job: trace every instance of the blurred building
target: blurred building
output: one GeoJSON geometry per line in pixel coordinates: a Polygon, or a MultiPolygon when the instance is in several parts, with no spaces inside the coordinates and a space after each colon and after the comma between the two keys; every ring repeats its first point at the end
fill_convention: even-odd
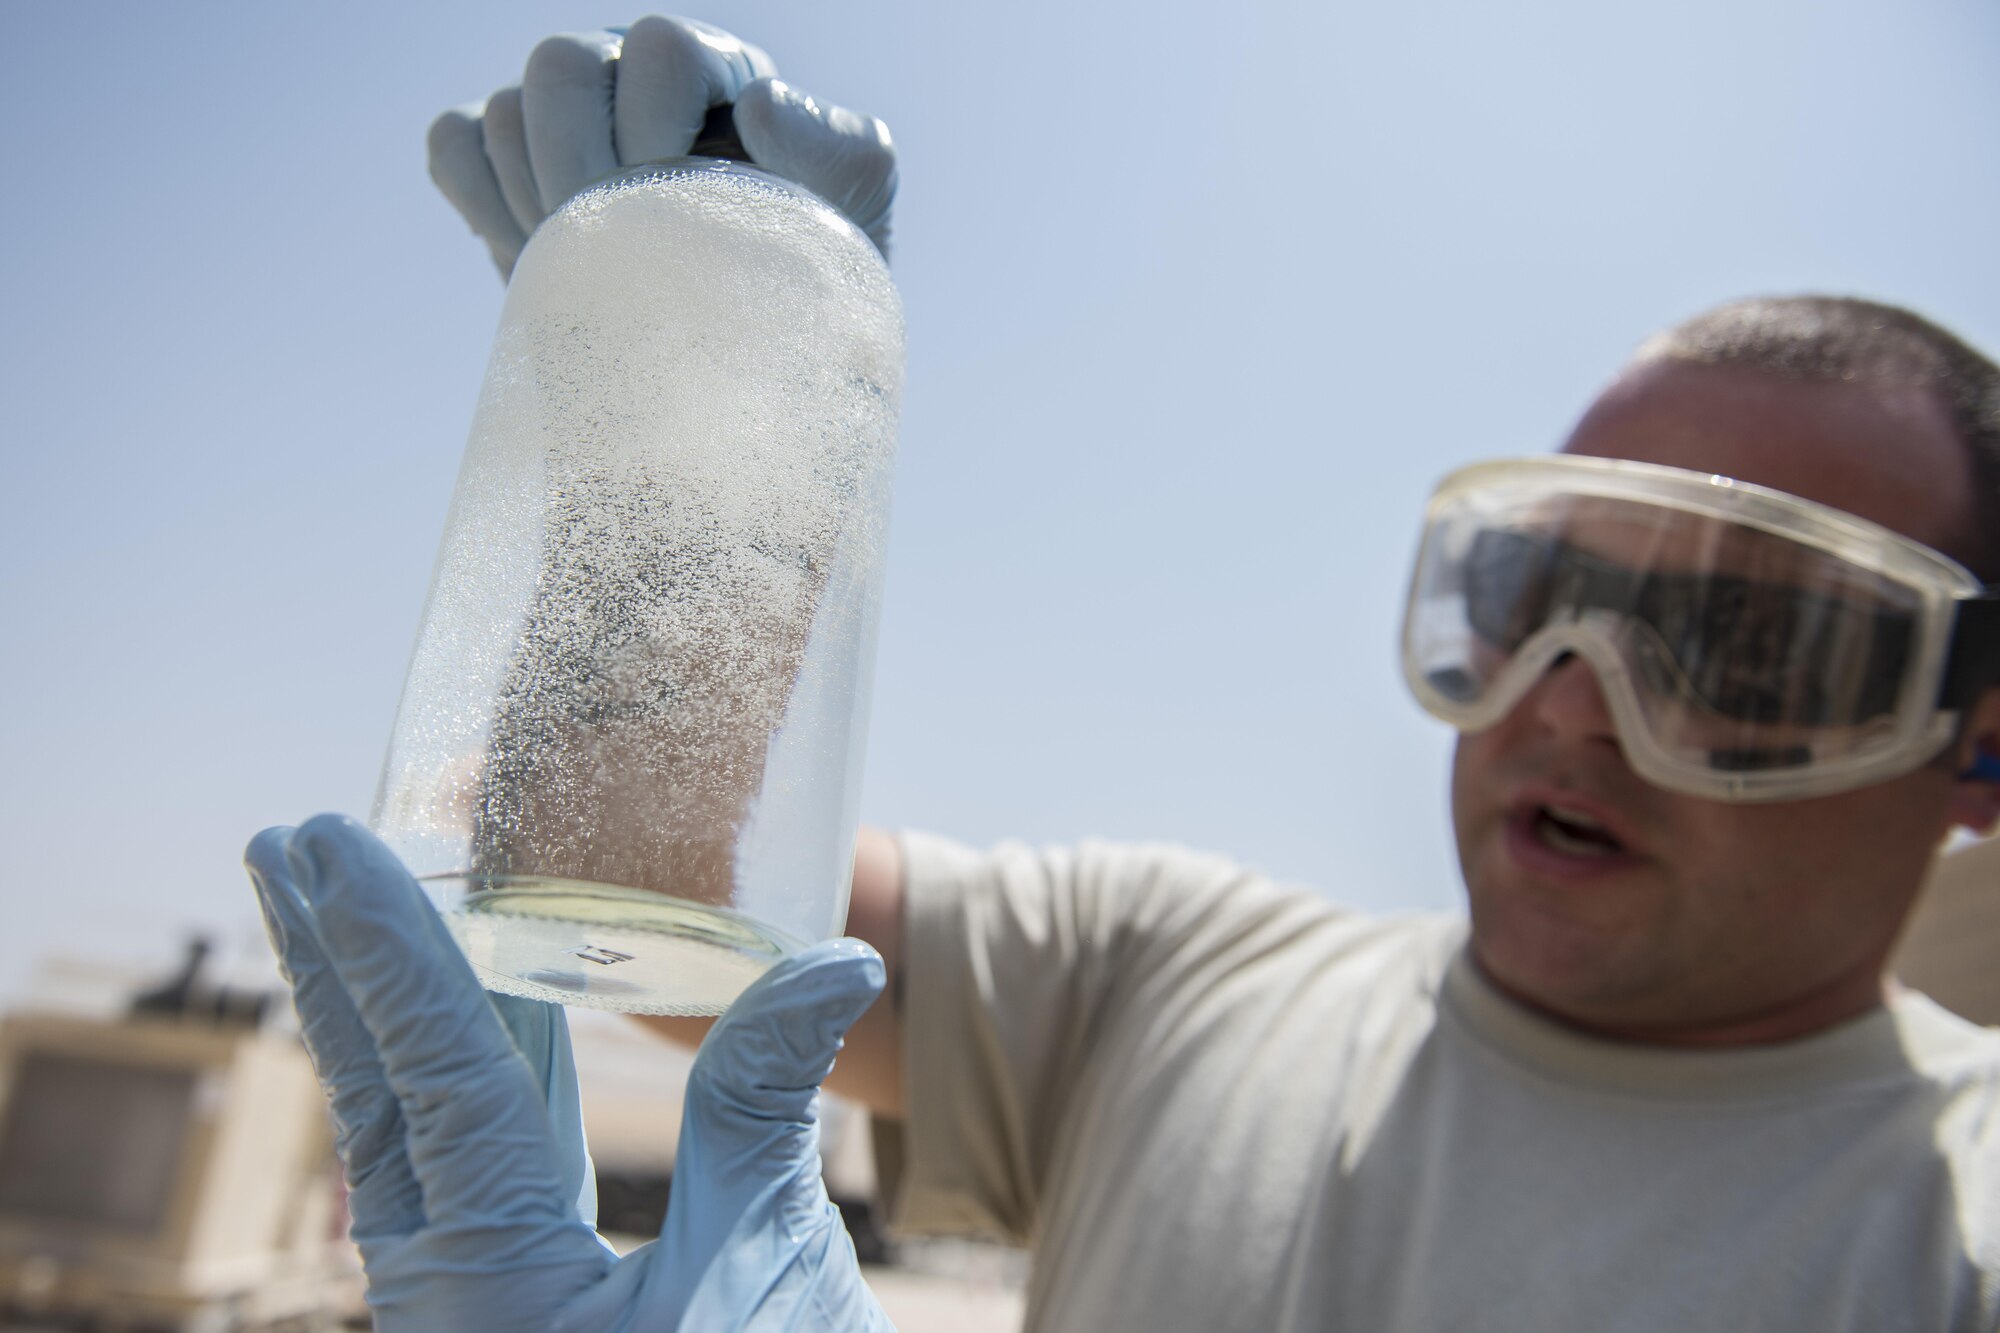
{"type": "Polygon", "coordinates": [[[136,984],[113,969],[60,964],[44,970],[28,1001],[0,1021],[0,1312],[17,1327],[169,1330],[180,1333],[329,1328],[361,1312],[359,1268],[347,1239],[344,1196],[323,1099],[306,1057],[272,991],[217,985],[205,976],[206,941],[195,941],[180,969],[163,980],[136,984]]]}

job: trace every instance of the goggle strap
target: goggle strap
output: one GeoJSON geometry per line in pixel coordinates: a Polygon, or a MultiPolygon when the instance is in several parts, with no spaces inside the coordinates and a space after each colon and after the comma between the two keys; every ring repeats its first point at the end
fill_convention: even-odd
{"type": "Polygon", "coordinates": [[[1937,701],[1938,709],[1956,711],[1970,705],[1982,689],[2000,683],[2000,585],[1993,585],[1976,597],[1959,600],[1937,701]]]}

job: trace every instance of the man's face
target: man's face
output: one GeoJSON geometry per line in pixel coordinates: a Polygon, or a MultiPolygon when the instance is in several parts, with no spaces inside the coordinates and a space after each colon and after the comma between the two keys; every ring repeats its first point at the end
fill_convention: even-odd
{"type": "MultiPolygon", "coordinates": [[[[1474,959],[1503,990],[1572,1024],[1616,1036],[1670,1042],[1782,1040],[1859,1012],[1877,998],[1882,965],[1936,845],[1955,819],[1952,756],[1888,782],[1833,796],[1794,802],[1731,804],[1671,793],[1640,780],[1626,763],[1594,673],[1575,656],[1553,668],[1498,725],[1459,739],[1452,784],[1455,832],[1470,899],[1474,959]],[[1618,832],[1622,849],[1609,854],[1564,836],[1562,816],[1581,816],[1618,832]]],[[[1633,368],[1590,408],[1564,447],[1568,453],[1642,461],[1719,474],[1783,490],[1869,519],[1951,554],[1970,530],[1970,465],[1940,405],[1922,389],[1797,381],[1741,370],[1660,362],[1633,368]]]]}

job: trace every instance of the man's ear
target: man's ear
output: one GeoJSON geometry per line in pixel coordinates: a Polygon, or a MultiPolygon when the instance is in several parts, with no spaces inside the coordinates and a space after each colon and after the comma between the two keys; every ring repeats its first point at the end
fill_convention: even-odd
{"type": "Polygon", "coordinates": [[[1957,777],[1947,811],[1950,824],[1985,837],[2000,823],[2000,686],[1984,690],[1966,717],[1951,751],[1957,777]]]}

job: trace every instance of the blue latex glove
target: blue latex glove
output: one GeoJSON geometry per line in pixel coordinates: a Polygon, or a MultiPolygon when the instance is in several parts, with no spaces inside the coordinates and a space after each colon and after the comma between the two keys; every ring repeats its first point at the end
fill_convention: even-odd
{"type": "Polygon", "coordinates": [[[889,1323],[861,1278],[851,1242],[820,1181],[816,1096],[847,1028],[883,986],[881,959],[863,943],[844,939],[815,946],[778,965],[742,994],[705,1040],[690,1078],[670,1208],[660,1239],[618,1260],[577,1212],[575,1172],[583,1154],[565,1026],[556,1010],[509,1009],[529,1048],[525,1061],[442,923],[400,861],[362,827],[342,817],[320,816],[299,827],[260,833],[245,856],[318,1073],[330,1100],[376,1327],[389,1333],[612,1333],[616,1330],[889,1330],[889,1323]]]}
{"type": "Polygon", "coordinates": [[[582,187],[623,167],[687,154],[711,107],[732,106],[736,131],[754,165],[809,189],[842,211],[887,254],[896,175],[894,147],[882,121],[818,102],[775,78],[775,67],[766,53],[711,25],[688,19],[647,17],[629,27],[549,37],[532,52],[519,86],[502,89],[484,102],[450,110],[433,122],[429,135],[429,165],[433,182],[487,244],[504,277],[537,224],[582,187]]]}

